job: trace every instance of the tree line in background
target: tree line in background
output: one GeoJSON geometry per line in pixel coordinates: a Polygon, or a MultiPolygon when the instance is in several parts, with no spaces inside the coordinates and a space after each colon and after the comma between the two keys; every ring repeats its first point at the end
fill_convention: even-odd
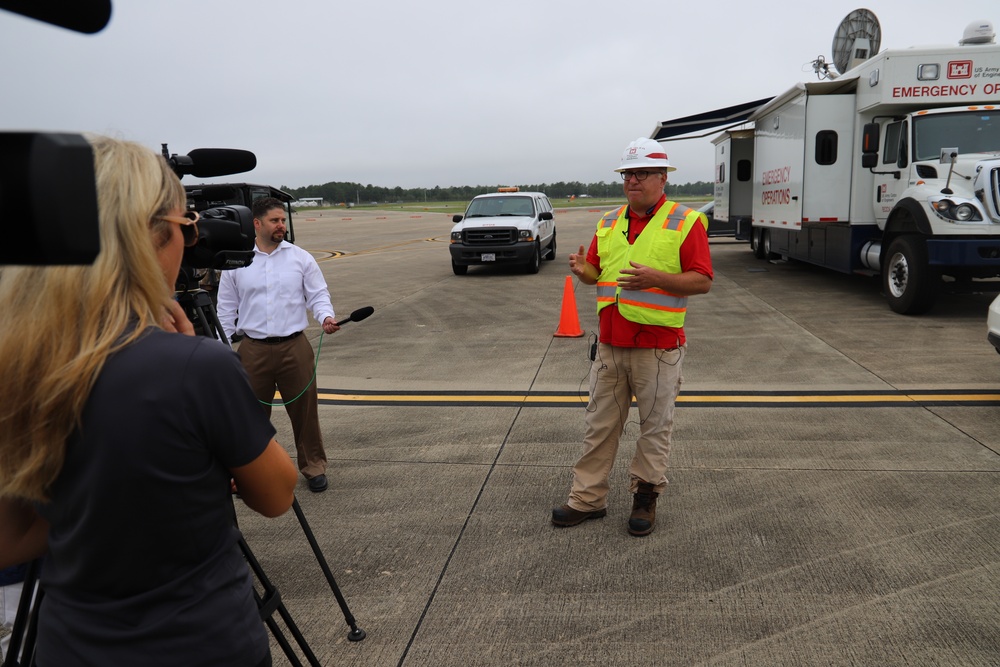
{"type": "MultiPolygon", "coordinates": [[[[280,187],[297,199],[321,197],[328,203],[353,202],[358,204],[371,202],[388,203],[466,201],[477,195],[497,191],[499,186],[464,186],[405,189],[401,187],[392,188],[345,182],[331,182],[321,185],[311,185],[299,188],[280,187]]],[[[562,199],[572,196],[611,197],[622,196],[622,182],[599,182],[586,184],[574,181],[546,184],[516,185],[520,190],[543,192],[551,199],[562,199]]],[[[699,182],[679,184],[668,183],[666,191],[669,195],[712,196],[714,186],[711,182],[699,182]]]]}

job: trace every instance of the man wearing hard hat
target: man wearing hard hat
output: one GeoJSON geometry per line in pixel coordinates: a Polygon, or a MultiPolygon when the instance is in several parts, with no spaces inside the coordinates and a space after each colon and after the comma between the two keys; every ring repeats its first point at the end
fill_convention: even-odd
{"type": "Polygon", "coordinates": [[[640,433],[629,469],[633,506],[627,525],[630,535],[645,536],[654,530],[656,498],[665,488],[675,400],[682,381],[682,364],[686,349],[684,325],[688,296],[709,292],[713,279],[705,214],[667,200],[664,191],[668,172],[675,170],[662,146],[650,139],[640,137],[627,146],[616,171],[622,175],[627,204],[602,216],[589,249],[569,255],[570,270],[585,284],[596,286],[599,321],[599,344],[593,357],[583,454],[573,468],[573,482],[567,503],[552,510],[552,523],[559,528],[606,516],[609,479],[622,432],[627,422],[633,394],[637,401],[640,433]]]}

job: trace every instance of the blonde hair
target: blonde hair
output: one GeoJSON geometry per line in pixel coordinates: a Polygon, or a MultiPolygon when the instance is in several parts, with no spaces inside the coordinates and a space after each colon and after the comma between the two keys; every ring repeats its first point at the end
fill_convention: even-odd
{"type": "Polygon", "coordinates": [[[179,180],[162,157],[142,145],[105,137],[88,137],[94,154],[99,211],[101,251],[90,266],[4,267],[0,276],[0,374],[7,388],[5,400],[0,403],[0,496],[44,501],[63,465],[67,440],[79,423],[87,398],[109,355],[137,339],[148,326],[159,326],[159,319],[173,292],[158,261],[157,250],[172,234],[171,223],[155,219],[185,205],[185,194],[179,180]]]}

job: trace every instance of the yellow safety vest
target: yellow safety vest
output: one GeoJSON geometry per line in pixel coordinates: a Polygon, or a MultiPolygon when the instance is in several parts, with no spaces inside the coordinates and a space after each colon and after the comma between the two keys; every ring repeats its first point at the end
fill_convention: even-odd
{"type": "Polygon", "coordinates": [[[637,323],[678,328],[683,327],[688,297],[675,295],[658,288],[642,290],[623,290],[618,287],[617,280],[622,269],[631,268],[631,261],[673,274],[681,274],[680,247],[695,224],[700,221],[707,230],[708,222],[705,214],[666,200],[633,243],[629,244],[625,233],[627,229],[626,206],[606,213],[597,225],[597,248],[601,263],[601,272],[597,284],[597,312],[609,305],[617,303],[619,311],[626,319],[637,323]]]}

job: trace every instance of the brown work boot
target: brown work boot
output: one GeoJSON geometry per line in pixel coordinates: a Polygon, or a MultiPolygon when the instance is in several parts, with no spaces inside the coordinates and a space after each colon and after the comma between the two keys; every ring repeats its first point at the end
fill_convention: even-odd
{"type": "Polygon", "coordinates": [[[577,525],[589,519],[594,519],[606,516],[607,511],[606,508],[592,511],[579,511],[565,504],[560,507],[552,509],[552,524],[558,527],[567,527],[577,525]]]}
{"type": "Polygon", "coordinates": [[[659,494],[654,491],[655,485],[645,482],[640,482],[636,493],[633,494],[634,498],[632,511],[628,523],[628,532],[635,536],[644,536],[649,534],[654,530],[656,502],[659,494]]]}

